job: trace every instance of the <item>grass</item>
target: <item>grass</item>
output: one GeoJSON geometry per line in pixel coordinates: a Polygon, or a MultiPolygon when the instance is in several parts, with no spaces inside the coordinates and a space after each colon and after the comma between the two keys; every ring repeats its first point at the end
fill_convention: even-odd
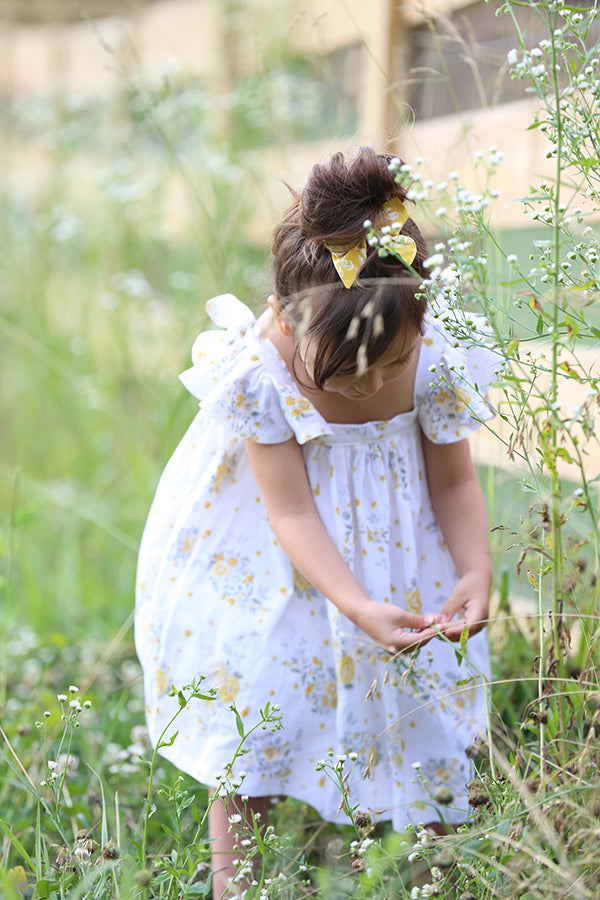
{"type": "MultiPolygon", "coordinates": [[[[203,131],[202,104],[191,88],[185,97],[186,129],[176,130],[178,91],[149,94],[143,85],[129,96],[125,140],[108,106],[66,107],[53,119],[43,102],[22,101],[3,111],[3,131],[12,141],[44,139],[52,152],[52,175],[42,192],[32,196],[6,183],[0,213],[0,422],[0,574],[0,882],[9,900],[71,897],[200,897],[209,895],[206,791],[152,754],[145,737],[141,675],[132,645],[131,618],[137,546],[158,475],[195,411],[195,403],[177,383],[177,373],[187,366],[192,339],[206,323],[202,306],[209,295],[231,289],[245,299],[267,295],[266,253],[244,228],[244,182],[252,175],[236,163],[235,142],[216,151],[203,131]],[[188,232],[174,240],[164,224],[167,184],[181,163],[195,212],[188,232]],[[190,133],[201,145],[204,173],[190,150],[190,133]],[[94,145],[98,133],[105,137],[106,157],[94,145]]],[[[552,560],[558,537],[550,518],[553,487],[547,471],[528,487],[511,471],[490,468],[480,471],[491,514],[497,617],[490,634],[493,657],[493,745],[470,748],[478,773],[470,787],[473,815],[469,828],[446,840],[420,832],[399,836],[385,827],[324,825],[307,805],[283,798],[273,809],[272,834],[250,838],[253,851],[266,860],[269,897],[377,898],[407,896],[411,854],[421,860],[439,896],[462,897],[593,898],[600,882],[597,842],[600,814],[598,730],[600,718],[596,616],[598,558],[588,505],[573,496],[579,480],[560,482],[561,605],[557,622],[552,560]]],[[[548,323],[530,306],[515,309],[505,286],[502,301],[518,327],[551,341],[548,323]]],[[[523,241],[501,235],[505,253],[522,252],[523,241]]],[[[591,307],[590,325],[597,328],[597,311],[591,307]]]]}

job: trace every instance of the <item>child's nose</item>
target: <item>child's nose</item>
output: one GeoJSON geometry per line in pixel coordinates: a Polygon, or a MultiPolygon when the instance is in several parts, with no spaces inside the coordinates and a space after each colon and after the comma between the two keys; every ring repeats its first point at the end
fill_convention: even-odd
{"type": "Polygon", "coordinates": [[[368,393],[375,393],[383,386],[383,375],[381,371],[377,369],[373,369],[364,373],[361,383],[361,388],[368,393]]]}

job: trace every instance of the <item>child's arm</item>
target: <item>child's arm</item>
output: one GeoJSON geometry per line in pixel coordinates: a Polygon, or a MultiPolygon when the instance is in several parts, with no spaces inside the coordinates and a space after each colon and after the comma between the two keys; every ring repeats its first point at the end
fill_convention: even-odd
{"type": "Polygon", "coordinates": [[[423,435],[423,446],[427,476],[434,514],[454,562],[459,580],[442,610],[451,619],[458,615],[457,621],[443,628],[445,633],[451,640],[458,640],[466,623],[472,635],[486,626],[489,613],[489,597],[492,576],[489,545],[487,512],[483,495],[472,464],[468,440],[447,444],[434,444],[423,435]]]}
{"type": "Polygon", "coordinates": [[[442,621],[438,616],[414,615],[392,605],[373,601],[349,568],[325,528],[317,510],[306,472],[301,448],[293,437],[286,442],[272,445],[246,442],[248,456],[274,532],[280,544],[292,563],[314,586],[317,590],[333,602],[339,610],[364,631],[379,645],[392,652],[414,649],[430,640],[437,633],[426,626],[442,621]],[[420,629],[418,634],[405,629],[420,629]]]}

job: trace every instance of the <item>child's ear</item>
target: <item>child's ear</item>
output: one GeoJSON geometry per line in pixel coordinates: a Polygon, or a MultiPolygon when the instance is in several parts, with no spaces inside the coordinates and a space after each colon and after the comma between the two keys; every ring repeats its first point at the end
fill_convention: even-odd
{"type": "Polygon", "coordinates": [[[282,313],[279,298],[275,295],[271,295],[268,299],[269,306],[277,322],[279,328],[283,335],[287,336],[291,336],[292,332],[291,327],[288,322],[284,317],[282,313]]]}

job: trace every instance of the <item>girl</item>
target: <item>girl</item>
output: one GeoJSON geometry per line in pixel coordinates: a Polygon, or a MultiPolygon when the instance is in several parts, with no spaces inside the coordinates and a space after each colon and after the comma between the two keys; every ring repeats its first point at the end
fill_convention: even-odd
{"type": "Polygon", "coordinates": [[[240,742],[232,702],[250,730],[267,701],[281,705],[283,730],[255,730],[236,770],[245,799],[213,804],[209,825],[213,844],[213,896],[222,897],[235,870],[235,835],[227,816],[239,809],[265,813],[269,795],[287,794],[309,802],[327,821],[344,822],[338,791],[317,763],[328,754],[358,754],[349,785],[351,803],[402,830],[407,823],[440,819],[431,795],[443,784],[455,797],[443,820],[456,823],[466,819],[465,784],[470,775],[464,749],[486,722],[485,698],[478,676],[488,671],[484,635],[491,579],[486,510],[464,437],[492,413],[472,385],[482,388],[496,361],[490,350],[459,345],[428,312],[419,285],[426,276],[424,240],[404,205],[406,190],[397,184],[386,157],[364,148],[353,161],[336,154],[327,165],[315,165],[303,193],[297,194],[274,234],[273,259],[276,293],[259,319],[230,294],[209,301],[208,314],[223,330],[202,332],[193,346],[193,367],[180,377],[200,402],[200,411],[161,477],[142,542],[138,575],[136,641],[144,672],[149,731],[155,742],[178,703],[168,692],[203,673],[219,693],[216,701],[192,701],[177,720],[175,741],[161,752],[183,770],[211,787],[240,742]],[[439,628],[454,642],[466,626],[472,636],[468,646],[469,664],[459,668],[453,647],[439,637],[439,628]],[[366,219],[390,253],[384,256],[366,240],[366,219]]]}

